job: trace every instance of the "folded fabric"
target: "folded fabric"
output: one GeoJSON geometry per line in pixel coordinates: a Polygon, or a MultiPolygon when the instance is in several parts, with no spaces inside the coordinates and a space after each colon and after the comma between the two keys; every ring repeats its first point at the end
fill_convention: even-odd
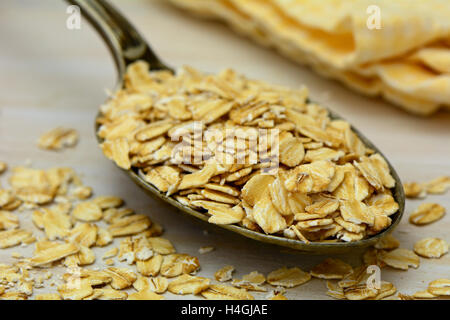
{"type": "Polygon", "coordinates": [[[237,31],[251,37],[262,45],[274,47],[290,58],[300,63],[309,65],[322,75],[340,80],[348,86],[360,92],[373,96],[379,95],[413,113],[424,115],[433,113],[441,107],[450,108],[450,0],[379,0],[375,3],[379,9],[381,29],[370,29],[367,24],[371,11],[366,10],[374,3],[368,0],[178,0],[171,0],[174,4],[206,17],[218,18],[227,22],[237,31]]]}

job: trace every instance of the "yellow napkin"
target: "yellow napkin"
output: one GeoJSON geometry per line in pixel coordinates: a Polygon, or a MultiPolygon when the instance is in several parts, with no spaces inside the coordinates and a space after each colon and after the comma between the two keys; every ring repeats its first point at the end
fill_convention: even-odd
{"type": "Polygon", "coordinates": [[[372,96],[379,95],[413,113],[424,115],[432,113],[442,107],[450,108],[450,1],[445,0],[259,0],[170,0],[175,4],[203,16],[217,18],[226,21],[237,31],[249,36],[263,45],[276,47],[281,53],[298,62],[309,65],[322,75],[340,80],[353,89],[372,96]],[[374,13],[373,3],[380,14],[380,29],[369,28],[367,24],[374,13]]]}

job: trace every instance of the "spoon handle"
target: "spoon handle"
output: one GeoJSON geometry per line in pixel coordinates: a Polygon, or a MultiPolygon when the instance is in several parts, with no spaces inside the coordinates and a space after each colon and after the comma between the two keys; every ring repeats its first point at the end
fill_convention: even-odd
{"type": "Polygon", "coordinates": [[[112,55],[117,69],[119,81],[118,85],[121,86],[126,67],[137,60],[146,60],[150,65],[152,70],[165,69],[170,69],[162,63],[143,38],[128,20],[113,6],[104,0],[66,0],[67,2],[80,8],[81,13],[100,34],[107,45],[112,55]]]}

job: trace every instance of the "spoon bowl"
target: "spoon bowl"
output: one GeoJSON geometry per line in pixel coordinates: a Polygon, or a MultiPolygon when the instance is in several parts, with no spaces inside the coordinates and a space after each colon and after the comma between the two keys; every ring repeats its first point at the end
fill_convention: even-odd
{"type": "MultiPolygon", "coordinates": [[[[144,60],[150,64],[150,70],[168,70],[174,72],[171,68],[160,61],[143,38],[129,22],[112,6],[104,0],[67,0],[70,4],[77,5],[81,10],[82,14],[100,34],[107,45],[113,57],[118,74],[117,89],[123,88],[123,82],[127,66],[139,60],[144,60]]],[[[395,187],[391,189],[393,196],[399,207],[398,211],[389,217],[393,220],[389,227],[374,236],[362,240],[351,242],[316,242],[306,243],[302,241],[258,232],[236,225],[215,225],[257,241],[290,248],[302,253],[326,254],[343,253],[371,246],[393,231],[400,221],[404,211],[405,197],[401,182],[393,167],[375,145],[356,129],[352,125],[352,129],[365,145],[381,155],[387,162],[390,172],[396,183],[395,187]]],[[[183,205],[171,197],[166,195],[140,177],[136,169],[122,170],[127,173],[132,180],[148,194],[185,214],[195,217],[208,223],[209,216],[205,213],[183,205]]],[[[329,110],[331,119],[344,119],[333,112],[329,110]]],[[[104,142],[97,134],[99,125],[96,121],[96,135],[99,143],[104,142]]]]}

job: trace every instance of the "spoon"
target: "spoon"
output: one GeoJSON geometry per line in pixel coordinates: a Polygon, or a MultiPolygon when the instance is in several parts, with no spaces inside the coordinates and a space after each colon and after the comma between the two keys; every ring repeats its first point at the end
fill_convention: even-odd
{"type": "MultiPolygon", "coordinates": [[[[126,69],[128,65],[138,60],[143,60],[149,63],[151,70],[174,70],[162,63],[139,33],[114,7],[104,0],[66,0],[69,4],[76,5],[81,9],[81,13],[99,33],[107,45],[113,57],[118,74],[117,90],[122,88],[126,69]]],[[[389,166],[390,172],[396,182],[395,187],[391,190],[394,198],[399,206],[399,210],[391,216],[392,222],[388,228],[374,236],[354,242],[312,242],[308,244],[302,241],[258,232],[236,225],[215,225],[217,226],[261,242],[290,248],[303,253],[325,254],[340,253],[351,251],[371,246],[393,231],[400,221],[404,211],[405,198],[401,181],[391,164],[375,146],[357,130],[352,127],[352,129],[365,145],[380,154],[385,159],[389,166]]],[[[185,213],[207,222],[209,217],[204,213],[183,205],[171,197],[167,196],[139,176],[136,170],[124,170],[134,182],[150,195],[167,203],[185,213]]],[[[341,117],[330,111],[330,118],[335,119],[342,119],[341,117]]],[[[97,134],[97,139],[101,142],[103,141],[97,134]]],[[[96,133],[98,128],[97,124],[96,133]]]]}

